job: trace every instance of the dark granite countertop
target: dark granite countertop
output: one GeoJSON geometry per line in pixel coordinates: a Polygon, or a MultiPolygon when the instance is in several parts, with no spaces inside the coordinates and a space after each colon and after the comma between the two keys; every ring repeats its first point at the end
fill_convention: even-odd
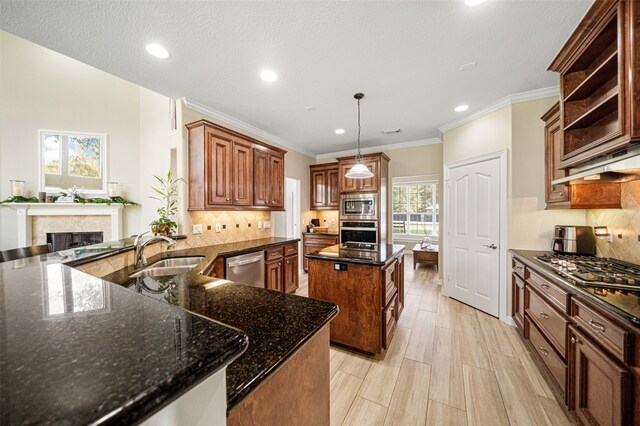
{"type": "Polygon", "coordinates": [[[126,268],[104,278],[141,293],[240,329],[249,336],[249,346],[244,354],[227,366],[227,395],[228,411],[232,408],[321,328],[338,314],[338,308],[335,304],[209,277],[200,273],[207,270],[217,257],[228,257],[299,241],[299,239],[267,238],[175,251],[168,251],[149,259],[149,264],[166,257],[206,256],[192,272],[150,282],[154,289],[165,289],[160,292],[150,292],[128,278],[133,268],[126,268]]]}
{"type": "Polygon", "coordinates": [[[404,245],[382,244],[373,244],[347,243],[345,244],[340,244],[327,247],[312,253],[306,254],[305,257],[312,259],[317,259],[352,263],[369,264],[379,266],[386,264],[391,259],[405,249],[404,245]]]}
{"type": "Polygon", "coordinates": [[[239,356],[247,347],[247,336],[239,330],[140,295],[62,264],[60,255],[50,254],[0,264],[0,408],[2,424],[42,424],[137,423],[165,406],[239,356]]]}
{"type": "Polygon", "coordinates": [[[543,262],[536,260],[535,257],[544,255],[549,253],[544,251],[524,250],[519,250],[513,249],[509,251],[518,256],[522,261],[541,273],[567,287],[574,292],[595,303],[612,313],[620,317],[629,322],[636,327],[640,327],[640,292],[628,291],[584,286],[580,285],[561,275],[552,268],[543,262]]]}
{"type": "Polygon", "coordinates": [[[131,239],[13,261],[0,264],[0,407],[2,424],[37,424],[136,423],[153,414],[226,365],[229,408],[237,403],[311,336],[337,314],[337,305],[251,287],[198,274],[208,268],[218,256],[229,256],[299,241],[299,239],[267,238],[179,251],[166,251],[156,257],[176,257],[198,254],[206,257],[192,273],[182,274],[175,278],[180,284],[171,290],[171,296],[161,303],[116,284],[129,269],[99,279],[70,267],[131,250],[131,239]]]}

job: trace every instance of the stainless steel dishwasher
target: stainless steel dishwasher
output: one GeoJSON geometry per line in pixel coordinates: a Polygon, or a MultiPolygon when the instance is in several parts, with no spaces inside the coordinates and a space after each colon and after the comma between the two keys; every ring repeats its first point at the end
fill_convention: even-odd
{"type": "Polygon", "coordinates": [[[240,255],[226,259],[226,279],[232,281],[246,284],[252,286],[264,288],[264,255],[262,251],[240,255]]]}

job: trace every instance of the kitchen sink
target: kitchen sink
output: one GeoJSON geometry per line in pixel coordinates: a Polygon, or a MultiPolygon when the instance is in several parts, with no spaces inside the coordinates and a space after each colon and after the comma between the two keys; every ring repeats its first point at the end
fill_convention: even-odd
{"type": "Polygon", "coordinates": [[[193,256],[189,257],[180,257],[163,259],[153,263],[146,268],[167,267],[175,267],[192,266],[192,268],[203,260],[205,256],[193,256]]]}

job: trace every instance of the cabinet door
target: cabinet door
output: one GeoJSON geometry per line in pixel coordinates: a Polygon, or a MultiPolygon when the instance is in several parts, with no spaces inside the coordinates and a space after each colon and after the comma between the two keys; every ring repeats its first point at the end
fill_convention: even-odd
{"type": "Polygon", "coordinates": [[[552,185],[551,182],[556,179],[563,178],[566,174],[564,170],[558,167],[562,158],[563,133],[561,125],[559,103],[556,103],[543,118],[545,122],[545,200],[549,205],[546,207],[563,208],[570,208],[570,186],[563,184],[552,185]]]}
{"type": "Polygon", "coordinates": [[[272,290],[283,291],[283,269],[282,260],[271,262],[265,264],[265,287],[272,290]]]}
{"type": "Polygon", "coordinates": [[[355,160],[345,161],[341,162],[339,169],[341,186],[340,189],[341,192],[377,192],[378,188],[379,170],[378,166],[379,162],[375,159],[368,159],[364,158],[362,163],[375,175],[373,177],[365,179],[351,179],[346,177],[345,175],[356,162],[355,160]]]}
{"type": "Polygon", "coordinates": [[[328,208],[339,209],[339,198],[340,194],[339,181],[339,172],[338,168],[334,168],[336,169],[327,170],[327,192],[326,190],[327,201],[326,205],[328,208]]]}
{"type": "Polygon", "coordinates": [[[234,142],[233,149],[233,200],[233,205],[253,205],[253,162],[252,147],[234,142]]]}
{"type": "Polygon", "coordinates": [[[262,150],[254,149],[254,206],[269,206],[270,196],[270,154],[262,150]]]}
{"type": "Polygon", "coordinates": [[[622,425],[631,424],[632,420],[630,415],[631,411],[630,398],[632,390],[631,376],[629,372],[621,367],[599,348],[586,336],[571,326],[571,343],[574,348],[574,355],[571,369],[573,381],[573,399],[570,403],[569,409],[574,410],[583,424],[612,425],[622,425]]]}
{"type": "Polygon", "coordinates": [[[270,205],[274,207],[284,207],[284,157],[279,155],[272,154],[269,159],[270,167],[270,181],[271,187],[270,189],[271,201],[270,205]]]}
{"type": "Polygon", "coordinates": [[[291,293],[296,291],[298,287],[298,257],[296,253],[295,255],[284,257],[284,292],[291,293]]]}
{"type": "Polygon", "coordinates": [[[205,165],[207,172],[207,205],[232,205],[232,176],[231,172],[232,166],[232,142],[209,132],[207,139],[207,164],[205,165]]]}
{"type": "Polygon", "coordinates": [[[327,206],[327,171],[311,171],[311,209],[323,208],[327,206]]]}
{"type": "Polygon", "coordinates": [[[521,334],[523,331],[524,311],[525,307],[524,294],[524,281],[517,275],[514,272],[512,275],[512,316],[517,327],[521,334]]]}

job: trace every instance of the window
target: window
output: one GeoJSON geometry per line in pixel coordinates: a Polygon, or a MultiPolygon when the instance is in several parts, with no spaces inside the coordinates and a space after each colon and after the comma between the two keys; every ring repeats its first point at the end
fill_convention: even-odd
{"type": "Polygon", "coordinates": [[[90,134],[70,132],[48,131],[40,131],[41,161],[41,190],[52,192],[64,191],[75,186],[79,190],[90,193],[99,193],[106,192],[106,134],[90,134]]]}
{"type": "Polygon", "coordinates": [[[423,180],[418,177],[411,178],[398,178],[394,179],[393,191],[393,234],[397,236],[401,235],[414,236],[438,236],[439,220],[438,189],[437,177],[434,177],[429,180],[423,180]]]}

